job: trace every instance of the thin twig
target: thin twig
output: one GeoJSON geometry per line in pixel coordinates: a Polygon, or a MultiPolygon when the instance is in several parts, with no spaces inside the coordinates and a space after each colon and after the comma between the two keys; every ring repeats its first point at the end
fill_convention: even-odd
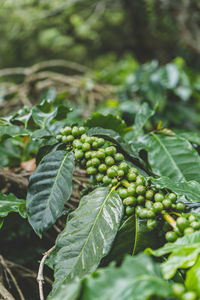
{"type": "Polygon", "coordinates": [[[43,257],[40,263],[38,273],[37,279],[39,287],[39,290],[40,300],[44,300],[43,286],[44,280],[43,272],[44,266],[45,261],[54,250],[55,249],[55,245],[51,248],[46,252],[45,252],[43,257]]]}
{"type": "Polygon", "coordinates": [[[3,257],[4,256],[0,256],[0,260],[2,265],[6,270],[13,282],[17,290],[21,300],[25,300],[25,299],[21,290],[15,278],[10,269],[7,265],[3,257]]]}

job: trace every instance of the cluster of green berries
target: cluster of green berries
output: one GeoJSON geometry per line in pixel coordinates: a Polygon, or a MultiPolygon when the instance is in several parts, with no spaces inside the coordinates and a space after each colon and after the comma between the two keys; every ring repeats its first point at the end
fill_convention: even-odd
{"type": "Polygon", "coordinates": [[[167,232],[165,236],[166,236],[166,240],[170,242],[175,242],[178,237],[182,237],[184,235],[190,234],[196,231],[200,230],[200,223],[197,219],[197,217],[193,214],[189,214],[184,216],[179,216],[176,220],[175,227],[174,225],[173,230],[167,232]]]}
{"type": "MultiPolygon", "coordinates": [[[[80,166],[85,168],[88,175],[91,175],[94,179],[96,183],[111,186],[109,187],[116,186],[118,193],[122,199],[125,207],[125,211],[126,215],[136,214],[141,218],[147,218],[147,227],[150,231],[157,227],[162,215],[167,214],[165,213],[179,215],[185,211],[185,204],[177,200],[176,194],[172,193],[165,194],[161,191],[155,189],[148,185],[145,177],[139,174],[137,168],[130,167],[125,160],[124,155],[116,150],[118,149],[109,142],[102,138],[87,135],[84,127],[72,126],[67,126],[61,130],[55,138],[67,145],[67,149],[74,151],[76,161],[80,166]]],[[[166,239],[171,242],[176,240],[180,236],[191,233],[200,229],[200,224],[192,214],[188,217],[177,217],[176,224],[172,231],[166,232],[166,239]]]]}
{"type": "Polygon", "coordinates": [[[184,285],[180,283],[174,283],[173,286],[173,291],[174,295],[177,299],[184,300],[197,300],[197,294],[193,291],[187,291],[184,285]]]}

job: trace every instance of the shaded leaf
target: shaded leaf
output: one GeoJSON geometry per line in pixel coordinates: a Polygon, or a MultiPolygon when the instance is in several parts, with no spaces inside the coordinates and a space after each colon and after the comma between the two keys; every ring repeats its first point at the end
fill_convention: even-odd
{"type": "Polygon", "coordinates": [[[126,127],[126,125],[125,123],[119,116],[111,114],[103,115],[105,114],[100,113],[96,112],[98,113],[92,113],[92,117],[88,118],[84,123],[85,126],[89,128],[100,127],[104,128],[105,129],[111,129],[120,134],[122,134],[124,131],[126,127]]]}
{"type": "Polygon", "coordinates": [[[167,135],[160,133],[152,133],[146,137],[144,144],[145,148],[148,152],[148,160],[153,172],[160,176],[166,176],[173,180],[178,181],[184,181],[195,180],[200,182],[200,171],[199,173],[200,165],[200,158],[197,152],[187,140],[176,135],[167,135]]]}
{"type": "Polygon", "coordinates": [[[190,142],[194,144],[200,145],[200,133],[198,132],[187,131],[179,130],[175,130],[176,133],[180,136],[184,138],[190,142]]]}
{"type": "Polygon", "coordinates": [[[35,172],[31,176],[28,188],[27,201],[27,208],[29,217],[29,221],[36,233],[39,235],[45,230],[55,223],[56,219],[63,213],[64,203],[68,200],[71,195],[72,191],[72,178],[74,167],[74,157],[73,153],[67,153],[64,151],[53,151],[48,154],[42,159],[35,172]]]}
{"type": "Polygon", "coordinates": [[[162,267],[163,275],[165,279],[169,279],[171,278],[176,274],[177,270],[181,268],[186,269],[193,266],[195,263],[200,253],[200,233],[198,230],[197,232],[187,235],[181,238],[178,238],[176,242],[172,243],[168,243],[159,249],[155,250],[150,249],[146,249],[145,253],[149,253],[155,256],[159,257],[170,253],[170,254],[167,260],[163,263],[162,262],[162,267]]]}
{"type": "Polygon", "coordinates": [[[120,268],[116,268],[113,264],[105,269],[101,269],[97,270],[94,274],[87,277],[83,283],[83,287],[80,300],[132,300],[138,300],[155,299],[152,297],[159,296],[165,298],[173,293],[172,292],[170,284],[163,279],[161,273],[160,267],[156,262],[155,264],[150,257],[143,254],[140,254],[134,257],[127,256],[124,261],[120,268]]]}
{"type": "Polygon", "coordinates": [[[104,265],[113,260],[120,263],[126,254],[130,254],[134,255],[142,251],[148,247],[157,248],[161,245],[161,240],[159,237],[158,231],[156,229],[152,231],[148,230],[146,224],[146,219],[141,219],[136,216],[132,215],[122,223],[120,227],[112,247],[111,251],[108,256],[106,256],[101,265],[104,265]]]}
{"type": "Polygon", "coordinates": [[[200,256],[194,265],[194,266],[187,271],[186,276],[185,285],[187,289],[191,291],[192,290],[196,292],[199,297],[200,295],[200,256]]]}
{"type": "Polygon", "coordinates": [[[78,276],[80,278],[95,270],[99,264],[101,259],[110,251],[110,249],[119,227],[123,212],[123,204],[118,194],[112,188],[111,190],[107,187],[101,187],[96,189],[88,195],[83,197],[78,208],[74,212],[69,215],[66,228],[64,230],[57,238],[56,245],[59,249],[56,256],[55,265],[55,282],[53,288],[53,294],[62,283],[67,285],[68,281],[78,276]]]}
{"type": "Polygon", "coordinates": [[[134,121],[134,126],[133,139],[137,139],[142,133],[143,135],[143,128],[148,120],[155,114],[155,110],[154,112],[149,106],[148,103],[143,103],[143,104],[140,109],[136,115],[135,122],[134,121]]]}
{"type": "Polygon", "coordinates": [[[7,123],[3,125],[0,124],[0,142],[4,137],[4,139],[10,137],[14,137],[27,135],[30,133],[27,130],[21,127],[16,125],[12,125],[11,123],[7,123]]]}
{"type": "Polygon", "coordinates": [[[25,208],[25,200],[19,199],[13,194],[6,195],[1,193],[0,194],[0,216],[1,218],[6,217],[9,213],[14,212],[15,212],[19,213],[22,217],[26,217],[25,208]]]}

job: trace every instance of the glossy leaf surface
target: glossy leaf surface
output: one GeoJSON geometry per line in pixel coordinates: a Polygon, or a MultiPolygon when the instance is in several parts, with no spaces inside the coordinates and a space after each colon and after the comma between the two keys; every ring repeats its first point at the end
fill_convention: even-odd
{"type": "Polygon", "coordinates": [[[25,209],[25,200],[19,199],[13,194],[6,195],[4,194],[0,193],[0,216],[1,218],[6,217],[9,213],[14,212],[20,213],[22,217],[24,217],[26,216],[25,209]]]}
{"type": "Polygon", "coordinates": [[[55,280],[53,294],[62,283],[67,285],[68,281],[77,277],[81,278],[87,274],[95,270],[104,256],[109,252],[119,227],[123,212],[123,205],[119,196],[115,191],[108,188],[100,187],[81,199],[79,207],[74,212],[69,215],[66,227],[62,233],[57,237],[56,245],[59,249],[55,260],[55,280]]]}
{"type": "Polygon", "coordinates": [[[178,195],[182,196],[183,194],[187,199],[189,201],[193,201],[195,202],[200,201],[200,183],[199,183],[195,181],[181,182],[177,182],[172,180],[165,176],[163,176],[157,179],[152,179],[153,185],[154,183],[157,188],[167,188],[174,192],[178,195]]]}
{"type": "Polygon", "coordinates": [[[74,167],[74,157],[73,153],[69,153],[69,154],[64,151],[53,151],[46,155],[41,161],[36,170],[33,174],[30,179],[28,190],[27,199],[27,208],[29,217],[29,221],[36,233],[39,235],[45,230],[55,223],[56,219],[63,213],[64,203],[68,200],[71,195],[72,191],[72,178],[74,167]]]}
{"type": "Polygon", "coordinates": [[[145,143],[145,147],[148,152],[148,160],[153,172],[160,176],[166,176],[173,180],[180,181],[186,181],[195,180],[200,182],[200,171],[199,173],[200,165],[200,157],[196,151],[188,141],[183,138],[179,137],[175,135],[167,135],[159,133],[151,133],[147,138],[145,143]]]}

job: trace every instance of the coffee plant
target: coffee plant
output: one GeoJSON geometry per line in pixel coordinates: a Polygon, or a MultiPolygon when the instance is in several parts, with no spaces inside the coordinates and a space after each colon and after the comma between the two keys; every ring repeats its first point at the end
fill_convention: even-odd
{"type": "MultiPolygon", "coordinates": [[[[54,271],[54,283],[47,300],[103,299],[124,300],[166,299],[195,300],[200,299],[200,216],[199,212],[200,202],[200,162],[199,151],[200,139],[196,132],[183,136],[174,130],[162,127],[160,123],[155,125],[156,113],[147,103],[143,103],[138,110],[133,126],[128,126],[119,116],[97,112],[83,122],[78,117],[75,122],[70,118],[71,110],[67,105],[55,103],[49,100],[44,100],[31,109],[25,108],[12,116],[0,120],[0,134],[2,143],[13,142],[23,154],[25,161],[37,153],[36,161],[37,167],[30,177],[26,201],[19,199],[12,194],[0,194],[0,207],[1,227],[6,216],[11,212],[16,212],[26,218],[37,235],[41,237],[54,226],[60,219],[65,220],[65,228],[58,234],[54,246],[44,255],[45,263],[54,271]],[[69,201],[74,189],[73,176],[77,170],[84,173],[88,183],[80,188],[81,198],[77,209],[69,209],[66,205],[69,201]],[[27,139],[26,152],[21,149],[20,143],[27,139]]],[[[38,275],[40,290],[40,299],[44,299],[42,288],[43,277],[40,269],[38,275]]]]}

